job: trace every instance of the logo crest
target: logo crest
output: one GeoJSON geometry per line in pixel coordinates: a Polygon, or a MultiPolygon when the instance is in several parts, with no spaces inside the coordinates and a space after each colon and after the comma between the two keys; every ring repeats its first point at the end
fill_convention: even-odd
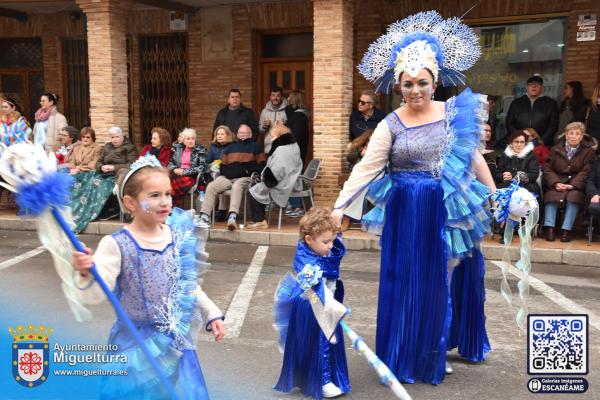
{"type": "Polygon", "coordinates": [[[31,324],[26,327],[19,325],[14,329],[9,326],[9,332],[13,336],[12,347],[12,374],[16,382],[26,387],[35,387],[40,385],[46,381],[49,375],[49,344],[48,337],[53,332],[53,328],[47,328],[41,325],[36,328],[31,324]]]}

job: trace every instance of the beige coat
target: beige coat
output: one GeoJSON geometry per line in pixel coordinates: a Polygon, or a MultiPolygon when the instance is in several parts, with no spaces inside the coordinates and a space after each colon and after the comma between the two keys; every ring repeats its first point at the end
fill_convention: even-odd
{"type": "MultiPolygon", "coordinates": [[[[47,151],[54,151],[59,147],[60,143],[58,137],[61,129],[68,125],[67,121],[65,116],[59,112],[55,107],[49,116],[46,134],[46,141],[44,146],[47,151]]],[[[34,138],[39,123],[37,121],[33,129],[34,138]]]]}
{"type": "Polygon", "coordinates": [[[103,147],[99,144],[94,142],[87,146],[80,144],[75,147],[67,159],[66,162],[70,168],[76,168],[80,172],[90,171],[94,170],[98,161],[103,147]]]}

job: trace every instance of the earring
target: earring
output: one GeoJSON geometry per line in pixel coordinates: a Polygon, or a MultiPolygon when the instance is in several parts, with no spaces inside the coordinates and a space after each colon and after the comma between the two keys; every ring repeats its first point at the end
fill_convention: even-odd
{"type": "Polygon", "coordinates": [[[401,96],[400,99],[400,107],[404,107],[406,104],[405,100],[403,96],[401,96]]]}

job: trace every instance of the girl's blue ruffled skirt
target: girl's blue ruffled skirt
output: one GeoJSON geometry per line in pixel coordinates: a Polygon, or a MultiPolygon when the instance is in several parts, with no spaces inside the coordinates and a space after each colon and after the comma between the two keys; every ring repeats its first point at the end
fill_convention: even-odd
{"type": "Polygon", "coordinates": [[[456,300],[451,299],[448,277],[448,260],[447,247],[444,239],[447,214],[444,202],[444,193],[439,180],[433,178],[429,172],[395,172],[390,176],[393,182],[385,207],[385,220],[381,241],[381,265],[376,340],[376,353],[403,382],[412,383],[418,380],[434,384],[440,384],[445,376],[446,351],[457,344],[461,353],[474,361],[483,361],[483,346],[475,350],[473,348],[487,340],[485,329],[483,322],[483,260],[478,252],[467,258],[455,268],[455,277],[461,277],[461,283],[452,287],[459,293],[456,300]],[[463,280],[465,276],[471,277],[472,285],[481,285],[478,292],[461,295],[467,289],[463,280]],[[472,315],[473,307],[480,311],[480,315],[472,315]],[[456,316],[453,321],[453,308],[456,316]],[[456,332],[452,337],[449,332],[456,332]]]}
{"type": "MultiPolygon", "coordinates": [[[[145,356],[123,324],[118,321],[113,326],[108,343],[118,346],[118,350],[108,354],[123,354],[127,356],[127,364],[115,363],[104,368],[116,369],[127,369],[127,376],[103,376],[100,398],[104,400],[131,399],[151,400],[158,399],[169,399],[170,397],[145,356]]],[[[199,361],[195,350],[187,349],[179,351],[174,346],[172,338],[160,332],[151,324],[140,323],[137,327],[154,357],[172,381],[180,399],[191,400],[208,400],[209,398],[199,361]]]]}
{"type": "MultiPolygon", "coordinates": [[[[284,348],[284,358],[279,380],[273,388],[278,391],[289,392],[297,387],[306,395],[316,399],[321,399],[324,371],[328,375],[327,379],[340,388],[343,393],[350,391],[350,386],[345,352],[344,335],[341,326],[337,327],[335,333],[337,344],[332,344],[327,341],[318,324],[308,300],[301,296],[302,291],[294,279],[287,274],[279,286],[275,301],[275,320],[280,336],[280,343],[284,348]],[[325,362],[330,368],[325,368],[325,362]]],[[[334,296],[337,301],[342,302],[344,293],[342,281],[338,279],[334,296]]]]}

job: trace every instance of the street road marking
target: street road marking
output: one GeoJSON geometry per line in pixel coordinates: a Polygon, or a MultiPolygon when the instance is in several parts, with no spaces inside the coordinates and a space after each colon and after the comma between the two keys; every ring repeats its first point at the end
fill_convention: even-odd
{"type": "Polygon", "coordinates": [[[0,263],[0,270],[2,270],[12,266],[21,262],[27,259],[35,256],[45,251],[45,247],[41,246],[37,248],[29,251],[25,253],[12,258],[8,260],[4,261],[0,263]]]}
{"type": "MultiPolygon", "coordinates": [[[[530,275],[529,277],[530,286],[534,288],[545,296],[550,300],[564,309],[574,314],[586,314],[589,316],[588,323],[595,328],[600,331],[600,318],[591,311],[571,300],[542,281],[530,275]]],[[[508,271],[520,279],[522,278],[522,272],[510,264],[508,267],[508,271]]],[[[503,266],[503,261],[493,261],[491,262],[500,268],[503,266]]]]}
{"type": "Polygon", "coordinates": [[[225,318],[227,326],[227,338],[237,338],[240,334],[241,329],[251,301],[268,249],[268,246],[259,246],[256,251],[249,267],[240,285],[237,290],[227,311],[225,318]]]}

